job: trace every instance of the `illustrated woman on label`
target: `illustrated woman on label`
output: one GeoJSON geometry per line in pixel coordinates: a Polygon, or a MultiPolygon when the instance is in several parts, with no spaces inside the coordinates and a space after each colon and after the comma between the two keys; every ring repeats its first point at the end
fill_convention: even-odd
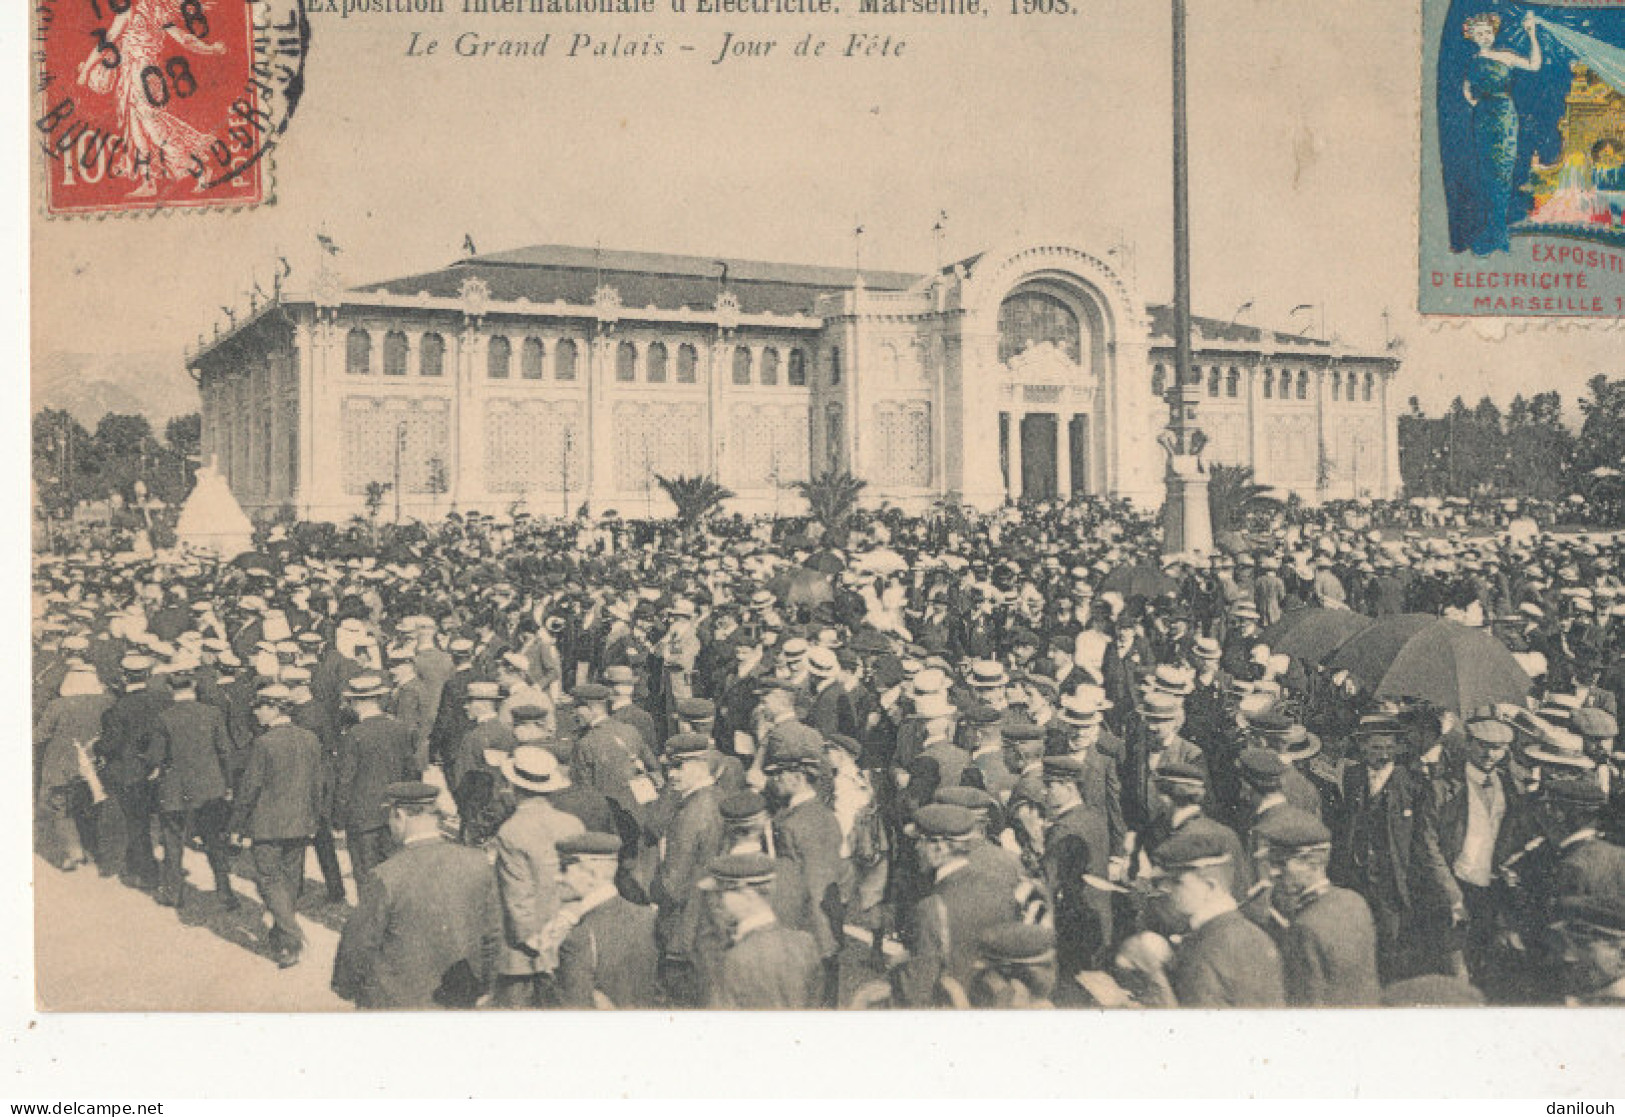
{"type": "Polygon", "coordinates": [[[1485,13],[1468,18],[1463,25],[1463,35],[1477,46],[1477,54],[1470,60],[1462,92],[1473,110],[1473,136],[1475,163],[1484,205],[1483,227],[1472,243],[1473,252],[1482,255],[1509,250],[1508,229],[1519,143],[1518,113],[1512,96],[1514,70],[1538,71],[1543,63],[1534,13],[1525,14],[1523,27],[1530,39],[1530,53],[1525,57],[1495,45],[1501,24],[1499,15],[1485,13]]]}

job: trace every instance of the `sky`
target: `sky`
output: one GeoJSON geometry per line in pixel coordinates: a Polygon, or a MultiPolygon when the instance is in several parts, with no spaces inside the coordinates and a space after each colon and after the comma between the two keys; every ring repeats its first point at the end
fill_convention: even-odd
{"type": "MultiPolygon", "coordinates": [[[[945,260],[1012,242],[1055,236],[1100,253],[1121,240],[1134,248],[1134,280],[1148,303],[1171,297],[1168,6],[1143,0],[1098,0],[1070,17],[888,20],[702,17],[637,23],[637,28],[697,44],[697,55],[644,59],[560,59],[476,59],[404,56],[410,28],[449,40],[463,30],[493,36],[618,26],[586,17],[315,17],[306,96],[275,159],[277,203],[253,211],[35,223],[33,341],[37,352],[182,351],[288,257],[293,288],[312,277],[321,228],[343,247],[335,262],[349,283],[440,267],[459,257],[465,234],[485,253],[545,242],[841,265],[853,261],[853,225],[862,223],[865,266],[924,271],[937,259],[931,225],[946,210],[945,260]],[[784,54],[806,25],[835,40],[851,29],[895,32],[909,44],[901,59],[799,59],[784,54]],[[779,38],[776,56],[709,63],[723,30],[779,38]]],[[[1286,326],[1293,306],[1316,304],[1327,328],[1356,345],[1380,345],[1390,329],[1407,347],[1400,399],[1417,394],[1428,407],[1557,387],[1570,402],[1595,372],[1625,375],[1617,330],[1557,322],[1498,329],[1424,322],[1415,313],[1420,20],[1414,0],[1311,5],[1281,0],[1201,0],[1190,16],[1194,305],[1199,313],[1261,325],[1286,326]]]]}

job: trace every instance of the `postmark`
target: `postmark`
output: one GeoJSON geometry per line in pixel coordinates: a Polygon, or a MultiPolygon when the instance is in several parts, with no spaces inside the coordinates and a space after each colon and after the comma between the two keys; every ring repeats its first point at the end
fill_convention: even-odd
{"type": "Polygon", "coordinates": [[[1422,103],[1419,310],[1427,315],[1625,319],[1625,7],[1616,0],[1565,0],[1521,5],[1495,0],[1425,0],[1422,103]]]}
{"type": "Polygon", "coordinates": [[[43,180],[44,209],[49,215],[108,214],[252,206],[269,200],[273,189],[272,153],[293,117],[303,92],[310,34],[300,0],[36,0],[36,113],[33,125],[43,180]]]}

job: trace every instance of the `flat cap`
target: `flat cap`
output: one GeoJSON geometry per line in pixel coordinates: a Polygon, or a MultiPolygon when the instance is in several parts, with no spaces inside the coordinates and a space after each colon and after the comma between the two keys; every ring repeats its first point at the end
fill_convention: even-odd
{"type": "Polygon", "coordinates": [[[1153,772],[1153,778],[1157,783],[1164,784],[1205,787],[1206,779],[1201,769],[1192,764],[1181,762],[1172,762],[1163,765],[1153,772]]]}
{"type": "Polygon", "coordinates": [[[1035,924],[1012,921],[993,925],[985,929],[978,938],[978,950],[982,957],[992,963],[1038,965],[1055,961],[1055,937],[1053,929],[1035,924]]]}
{"type": "Polygon", "coordinates": [[[1150,855],[1154,863],[1165,870],[1176,870],[1201,868],[1230,863],[1232,858],[1220,835],[1206,830],[1192,831],[1188,829],[1176,833],[1157,846],[1150,855]]]}
{"type": "Polygon", "coordinates": [[[714,702],[709,699],[693,697],[686,697],[678,700],[675,707],[677,715],[681,718],[688,721],[696,721],[714,719],[716,715],[716,707],[714,702]]]}
{"type": "Polygon", "coordinates": [[[617,835],[589,831],[561,838],[555,846],[561,864],[590,860],[618,861],[622,845],[621,839],[617,835]]]}
{"type": "Polygon", "coordinates": [[[280,684],[274,684],[257,689],[252,704],[257,707],[270,706],[284,707],[292,703],[292,693],[287,687],[280,684]]]}
{"type": "Polygon", "coordinates": [[[1069,779],[1076,780],[1082,776],[1086,768],[1086,762],[1083,757],[1070,754],[1043,757],[1042,765],[1044,779],[1069,779]]]}
{"type": "Polygon", "coordinates": [[[986,813],[997,807],[998,803],[997,799],[986,791],[976,787],[955,785],[941,787],[935,792],[933,802],[941,804],[946,804],[986,813]]]}
{"type": "Polygon", "coordinates": [[[1007,741],[1013,742],[1042,740],[1045,736],[1044,728],[1034,723],[1023,721],[1005,721],[1001,727],[1001,735],[1007,741]]]}
{"type": "Polygon", "coordinates": [[[1250,747],[1243,750],[1239,758],[1240,771],[1244,780],[1255,788],[1272,789],[1280,786],[1285,769],[1285,764],[1279,755],[1271,750],[1254,747],[1250,747]]]}
{"type": "Polygon", "coordinates": [[[921,808],[916,814],[915,820],[917,832],[921,837],[930,838],[962,839],[971,837],[982,823],[976,812],[968,808],[945,803],[934,803],[921,808]]]}
{"type": "Polygon", "coordinates": [[[502,689],[499,683],[488,681],[475,681],[468,684],[465,701],[500,701],[502,696],[502,689]]]}
{"type": "Polygon", "coordinates": [[[969,724],[977,726],[989,726],[998,724],[1005,717],[1002,712],[984,703],[978,703],[965,712],[964,718],[969,724]]]}
{"type": "Polygon", "coordinates": [[[1355,730],[1357,736],[1399,736],[1403,731],[1403,727],[1397,718],[1387,714],[1370,714],[1362,717],[1355,730]]]}
{"type": "Polygon", "coordinates": [[[436,803],[441,790],[431,784],[420,781],[404,781],[389,784],[385,789],[383,797],[387,803],[403,805],[427,805],[436,803]]]}
{"type": "Polygon", "coordinates": [[[532,704],[528,704],[511,709],[510,714],[514,725],[543,723],[548,719],[548,712],[545,708],[532,704]]]}
{"type": "Polygon", "coordinates": [[[1274,848],[1296,851],[1301,851],[1319,848],[1329,848],[1332,838],[1330,830],[1310,813],[1292,807],[1268,811],[1253,829],[1253,833],[1274,848]]]}
{"type": "Polygon", "coordinates": [[[712,739],[698,733],[679,733],[669,738],[665,743],[663,752],[667,761],[700,757],[712,750],[712,739]]]}
{"type": "Polygon", "coordinates": [[[745,790],[727,796],[718,803],[719,812],[724,821],[736,824],[767,816],[768,806],[766,799],[755,791],[745,790]]]}
{"type": "Polygon", "coordinates": [[[1470,738],[1483,744],[1497,746],[1510,746],[1516,737],[1512,726],[1492,718],[1480,718],[1467,721],[1465,731],[1470,738]]]}
{"type": "Polygon", "coordinates": [[[1541,793],[1550,800],[1571,805],[1585,807],[1603,807],[1607,801],[1607,796],[1599,785],[1590,777],[1569,777],[1544,780],[1541,785],[1541,793]]]}
{"type": "Polygon", "coordinates": [[[358,699],[385,697],[389,693],[387,685],[382,678],[374,675],[359,675],[352,678],[345,686],[344,697],[358,699]]]}
{"type": "Polygon", "coordinates": [[[592,701],[608,701],[612,696],[612,690],[602,684],[588,682],[575,687],[571,694],[576,700],[585,702],[592,701]]]}
{"type": "Polygon", "coordinates": [[[1625,937],[1625,896],[1600,893],[1599,894],[1567,896],[1559,898],[1556,912],[1564,924],[1613,937],[1625,937]]]}
{"type": "Polygon", "coordinates": [[[771,884],[776,875],[774,859],[762,853],[724,854],[714,859],[708,864],[708,875],[697,884],[700,889],[706,891],[726,891],[771,884]]]}
{"type": "Polygon", "coordinates": [[[817,768],[821,757],[820,753],[811,743],[798,740],[784,740],[775,742],[764,761],[764,771],[808,770],[817,768]]]}

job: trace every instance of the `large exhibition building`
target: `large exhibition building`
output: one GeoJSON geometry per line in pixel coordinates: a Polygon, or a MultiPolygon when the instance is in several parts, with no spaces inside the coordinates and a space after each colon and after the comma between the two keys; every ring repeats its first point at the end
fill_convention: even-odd
{"type": "MultiPolygon", "coordinates": [[[[341,519],[362,511],[369,486],[391,486],[405,516],[432,517],[452,510],[559,512],[582,504],[632,515],[664,510],[656,475],[711,474],[738,495],[730,506],[748,511],[795,507],[786,485],[835,465],[869,481],[865,497],[914,509],[950,491],[983,509],[1014,499],[1109,493],[1152,508],[1163,498],[1165,394],[1173,364],[1172,311],[1138,301],[1118,258],[1051,243],[981,253],[926,275],[548,246],[466,258],[439,270],[348,289],[326,272],[307,293],[280,292],[188,355],[202,394],[203,458],[215,462],[245,510],[263,516],[289,506],[304,518],[341,519]]],[[[1396,355],[1352,351],[1333,341],[1198,317],[1192,337],[1209,462],[1251,465],[1260,482],[1315,499],[1394,496],[1398,489],[1396,355]]]]}

